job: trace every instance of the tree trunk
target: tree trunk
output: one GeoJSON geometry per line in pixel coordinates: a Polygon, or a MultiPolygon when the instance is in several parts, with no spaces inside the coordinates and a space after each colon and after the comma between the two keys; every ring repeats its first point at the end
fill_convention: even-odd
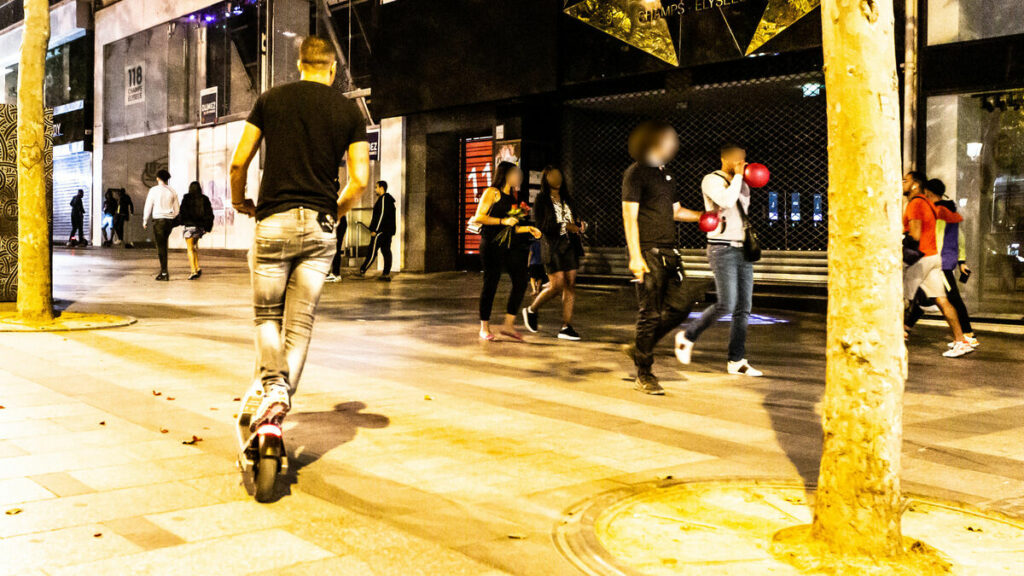
{"type": "Polygon", "coordinates": [[[829,286],[826,389],[824,403],[824,443],[812,535],[832,553],[878,557],[894,556],[903,553],[899,475],[902,434],[902,397],[906,371],[906,354],[902,335],[901,162],[898,86],[895,57],[893,0],[825,0],[821,2],[829,137],[829,286]]]}
{"type": "Polygon", "coordinates": [[[53,319],[50,214],[44,157],[45,153],[44,82],[45,56],[50,35],[49,6],[47,0],[24,0],[25,22],[19,67],[17,140],[19,208],[18,228],[19,242],[17,311],[24,320],[47,322],[53,319]]]}

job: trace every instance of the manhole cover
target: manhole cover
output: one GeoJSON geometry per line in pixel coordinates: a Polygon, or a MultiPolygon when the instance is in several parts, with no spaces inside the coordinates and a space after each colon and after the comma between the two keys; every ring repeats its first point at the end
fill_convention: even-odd
{"type": "MultiPolygon", "coordinates": [[[[799,484],[740,481],[734,482],[703,482],[640,486],[606,493],[573,508],[554,534],[558,545],[571,561],[588,574],[606,576],[755,576],[765,574],[784,576],[801,574],[794,567],[776,560],[769,551],[773,535],[782,529],[812,522],[811,499],[799,484]]],[[[903,534],[937,548],[954,566],[954,575],[985,576],[1019,574],[1024,562],[1024,522],[922,498],[910,497],[910,504],[903,518],[903,534]]]]}

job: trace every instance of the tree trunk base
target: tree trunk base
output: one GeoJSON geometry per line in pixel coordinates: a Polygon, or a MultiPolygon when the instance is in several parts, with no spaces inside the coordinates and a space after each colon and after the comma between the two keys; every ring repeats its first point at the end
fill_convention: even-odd
{"type": "Polygon", "coordinates": [[[771,546],[771,553],[777,559],[794,567],[802,573],[810,575],[843,576],[854,574],[861,576],[944,576],[952,573],[952,564],[937,550],[918,540],[904,538],[903,552],[895,555],[881,554],[838,554],[834,551],[837,547],[814,537],[809,524],[785,529],[775,534],[771,546]]]}
{"type": "Polygon", "coordinates": [[[63,312],[51,318],[27,316],[18,312],[0,310],[0,332],[57,332],[90,330],[128,326],[136,322],[135,318],[128,316],[120,316],[104,314],[95,314],[68,312],[63,312]]]}

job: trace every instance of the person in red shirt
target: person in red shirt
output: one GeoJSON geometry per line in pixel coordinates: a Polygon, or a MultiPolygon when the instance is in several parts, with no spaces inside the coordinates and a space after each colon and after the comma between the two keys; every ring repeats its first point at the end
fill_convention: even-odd
{"type": "MultiPolygon", "coordinates": [[[[904,233],[918,243],[918,249],[925,255],[912,265],[904,265],[904,292],[905,308],[909,309],[916,296],[919,289],[929,298],[934,298],[954,335],[954,346],[942,355],[949,357],[958,357],[971,353],[973,349],[965,338],[956,312],[946,295],[940,257],[938,253],[936,238],[936,221],[938,216],[936,208],[926,193],[927,178],[918,172],[908,172],[904,178],[904,193],[908,198],[903,215],[903,223],[904,233]]],[[[953,218],[960,216],[953,214],[953,218]]]]}

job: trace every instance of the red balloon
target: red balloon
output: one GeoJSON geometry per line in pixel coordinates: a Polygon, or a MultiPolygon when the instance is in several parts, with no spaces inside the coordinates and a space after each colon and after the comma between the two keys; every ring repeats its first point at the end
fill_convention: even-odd
{"type": "Polygon", "coordinates": [[[744,178],[745,182],[752,188],[761,188],[768,184],[770,177],[769,169],[765,165],[757,163],[750,163],[745,167],[744,178]]]}
{"type": "Polygon", "coordinates": [[[714,231],[719,227],[720,221],[720,217],[718,212],[704,212],[699,219],[699,226],[702,231],[710,233],[714,231]]]}

